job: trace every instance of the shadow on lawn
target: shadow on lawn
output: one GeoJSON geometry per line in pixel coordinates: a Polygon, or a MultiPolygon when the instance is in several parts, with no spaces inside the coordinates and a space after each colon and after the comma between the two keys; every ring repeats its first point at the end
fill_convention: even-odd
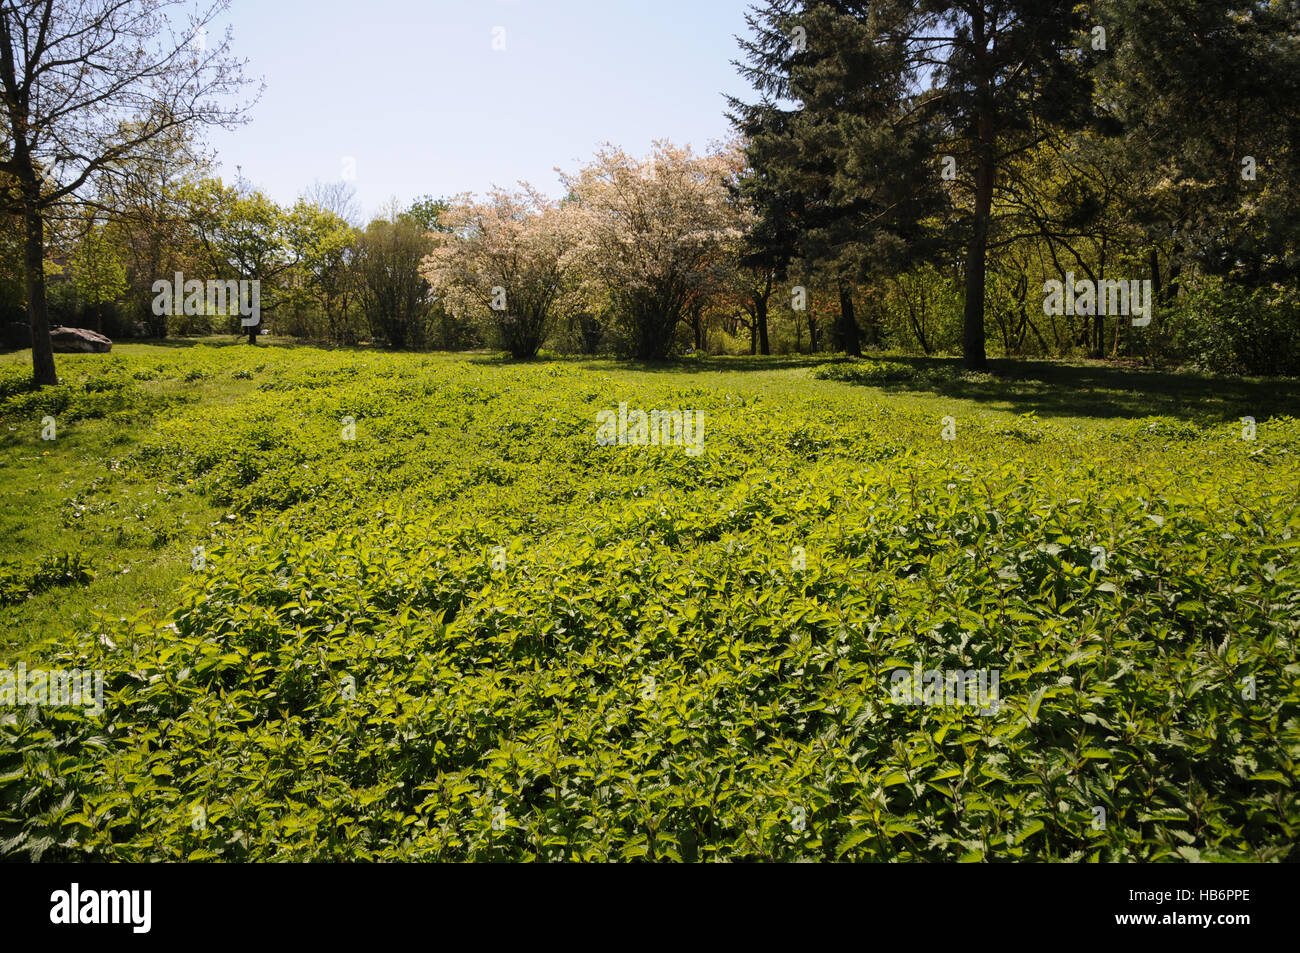
{"type": "Polygon", "coordinates": [[[833,360],[834,355],[738,356],[712,356],[686,357],[657,361],[642,361],[603,355],[566,355],[548,354],[526,359],[516,359],[498,352],[483,352],[467,359],[470,363],[498,366],[562,363],[578,365],[591,370],[621,370],[649,373],[688,374],[730,372],[764,372],[815,367],[833,360]]]}
{"type": "MultiPolygon", "coordinates": [[[[912,370],[912,379],[901,383],[860,384],[889,393],[930,393],[949,398],[972,401],[1017,414],[1033,412],[1042,417],[1133,418],[1165,416],[1206,423],[1236,420],[1245,415],[1260,421],[1279,415],[1300,417],[1300,383],[1293,379],[1237,378],[1135,368],[1097,361],[990,360],[988,374],[963,374],[961,358],[912,357],[884,354],[867,357],[905,365],[912,370]]],[[[726,356],[697,355],[659,362],[640,362],[607,356],[546,354],[527,360],[516,360],[501,352],[473,351],[458,354],[470,363],[492,366],[562,363],[599,371],[617,370],[687,376],[705,373],[742,373],[793,371],[849,361],[840,355],[726,356]]],[[[214,336],[122,341],[179,349],[199,345],[247,348],[246,338],[214,336]]],[[[259,344],[269,349],[308,349],[368,352],[386,349],[363,346],[331,347],[274,337],[259,344]]]]}
{"type": "Polygon", "coordinates": [[[1226,421],[1249,415],[1261,421],[1273,416],[1300,416],[1300,388],[1295,380],[1218,377],[1187,371],[1173,372],[1133,368],[1100,362],[990,360],[988,374],[963,375],[960,359],[887,358],[915,368],[916,381],[882,387],[887,391],[926,391],[949,397],[990,404],[1015,413],[1033,413],[1046,417],[1134,418],[1164,416],[1203,422],[1226,421]]]}
{"type": "Polygon", "coordinates": [[[353,351],[384,350],[358,345],[334,345],[271,335],[263,336],[256,345],[250,346],[246,335],[210,335],[206,336],[156,338],[125,338],[113,343],[127,345],[144,345],[179,349],[200,346],[206,347],[281,350],[353,351]]]}
{"type": "MultiPolygon", "coordinates": [[[[927,393],[985,404],[1016,414],[1033,413],[1045,417],[1135,418],[1165,416],[1204,423],[1231,421],[1250,415],[1261,422],[1273,416],[1300,416],[1300,386],[1296,380],[1214,376],[1188,371],[1157,371],[1095,361],[990,360],[987,374],[964,374],[961,359],[890,355],[868,355],[868,359],[903,364],[912,369],[912,379],[906,382],[856,385],[874,387],[889,393],[927,393]]],[[[560,358],[594,369],[618,369],[671,374],[782,371],[848,361],[834,354],[766,357],[701,356],[654,363],[623,361],[601,357],[560,358]]]]}

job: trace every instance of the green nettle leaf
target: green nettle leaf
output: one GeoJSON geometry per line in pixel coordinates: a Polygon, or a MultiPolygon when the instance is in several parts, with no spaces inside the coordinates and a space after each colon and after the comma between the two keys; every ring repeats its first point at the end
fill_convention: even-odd
{"type": "Polygon", "coordinates": [[[874,836],[871,830],[859,829],[851,832],[841,839],[836,852],[836,858],[839,859],[859,845],[866,842],[874,836]]]}
{"type": "Polygon", "coordinates": [[[1037,819],[1029,822],[1021,828],[1016,838],[1016,844],[1022,844],[1033,835],[1043,830],[1045,825],[1043,821],[1037,819]]]}
{"type": "Polygon", "coordinates": [[[1039,710],[1042,703],[1049,690],[1045,687],[1036,690],[1031,694],[1027,710],[1027,719],[1031,724],[1037,722],[1039,710]]]}
{"type": "Polygon", "coordinates": [[[1272,781],[1287,783],[1290,779],[1280,771],[1272,770],[1267,771],[1257,772],[1250,775],[1249,780],[1272,781]]]}
{"type": "MultiPolygon", "coordinates": [[[[896,389],[895,368],[818,379],[803,371],[712,373],[726,358],[689,374],[560,356],[520,363],[448,354],[268,347],[242,351],[199,342],[184,348],[124,347],[117,368],[68,359],[66,391],[27,390],[0,364],[0,434],[16,429],[13,479],[48,488],[25,496],[44,549],[0,551],[0,608],[17,630],[52,633],[23,647],[29,669],[103,671],[104,715],[75,706],[15,705],[0,719],[0,855],[49,861],[456,860],[1277,861],[1290,856],[1300,815],[1291,793],[1300,752],[1300,614],[1294,558],[1300,533],[1300,421],[1275,415],[1258,429],[1266,460],[1181,417],[1126,421],[1115,415],[1010,419],[994,403],[951,396],[958,440],[941,441],[931,397],[896,389]],[[628,408],[702,410],[706,451],[596,444],[596,412],[628,408]],[[81,428],[74,460],[26,430],[39,399],[81,428]],[[118,422],[94,415],[105,394],[120,400],[118,422]],[[150,525],[178,534],[156,544],[150,525]]],[[[1003,397],[1024,381],[957,382],[1003,397]]]]}

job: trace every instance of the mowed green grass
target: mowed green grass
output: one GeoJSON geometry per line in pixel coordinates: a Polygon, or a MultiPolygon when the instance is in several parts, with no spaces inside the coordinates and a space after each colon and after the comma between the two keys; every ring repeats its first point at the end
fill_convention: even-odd
{"type": "Polygon", "coordinates": [[[183,342],[59,359],[64,386],[38,393],[22,387],[25,353],[0,359],[0,488],[6,661],[106,672],[105,711],[10,707],[0,719],[0,851],[23,857],[119,859],[1292,859],[1300,817],[1294,786],[1300,742],[1299,436],[1293,382],[1229,381],[1083,365],[996,365],[990,375],[963,375],[952,361],[888,358],[903,370],[818,370],[824,358],[702,359],[650,367],[568,357],[513,364],[490,355],[428,355],[183,342]],[[704,449],[596,446],[596,414],[619,406],[703,413],[704,449]],[[999,710],[896,703],[892,673],[914,669],[999,672],[999,710]],[[43,416],[56,418],[57,440],[40,440],[43,416]]]}

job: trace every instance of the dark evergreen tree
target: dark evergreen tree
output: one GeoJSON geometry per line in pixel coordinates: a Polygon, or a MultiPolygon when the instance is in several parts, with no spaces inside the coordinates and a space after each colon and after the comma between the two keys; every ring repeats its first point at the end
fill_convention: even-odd
{"type": "Polygon", "coordinates": [[[1062,0],[1008,0],[960,3],[839,0],[773,0],[749,14],[752,36],[740,41],[747,60],[738,66],[762,96],[756,105],[732,100],[732,117],[751,142],[750,160],[756,174],[796,215],[800,250],[843,280],[861,280],[903,261],[924,259],[934,251],[937,237],[960,240],[965,248],[966,292],[962,351],[968,368],[985,367],[984,298],[986,255],[995,231],[994,210],[999,171],[1017,155],[1035,146],[1052,126],[1083,123],[1090,115],[1090,76],[1083,50],[1085,18],[1076,4],[1062,0]],[[945,165],[958,172],[951,188],[943,189],[941,175],[945,165]],[[945,196],[955,203],[941,219],[945,196]]]}
{"type": "Polygon", "coordinates": [[[1098,19],[1110,24],[1111,55],[1098,59],[1099,100],[1115,134],[1111,142],[1134,172],[1131,213],[1147,228],[1152,275],[1166,301],[1172,300],[1185,267],[1255,286],[1276,282],[1294,284],[1300,275],[1300,198],[1295,189],[1300,122],[1300,4],[1294,1],[1241,3],[1234,0],[1105,0],[1098,4],[1098,19]]]}

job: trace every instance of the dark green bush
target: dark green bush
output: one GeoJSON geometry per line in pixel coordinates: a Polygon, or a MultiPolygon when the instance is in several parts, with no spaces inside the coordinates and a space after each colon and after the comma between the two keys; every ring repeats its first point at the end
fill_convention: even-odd
{"type": "Polygon", "coordinates": [[[1269,289],[1248,290],[1216,279],[1197,279],[1189,290],[1162,318],[1172,334],[1175,352],[1188,364],[1218,373],[1257,375],[1300,375],[1300,305],[1269,289]]]}

